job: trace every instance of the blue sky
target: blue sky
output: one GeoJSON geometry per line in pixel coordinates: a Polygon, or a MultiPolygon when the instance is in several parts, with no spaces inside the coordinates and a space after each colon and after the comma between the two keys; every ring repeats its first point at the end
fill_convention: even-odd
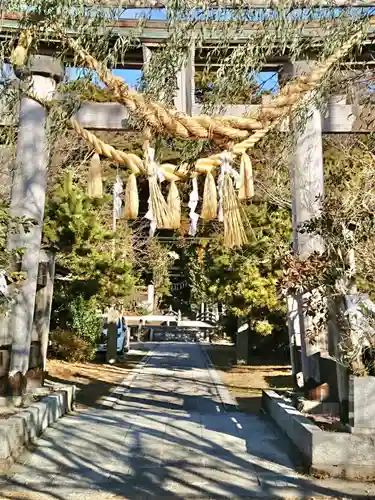
{"type": "MultiPolygon", "coordinates": [[[[274,73],[265,72],[261,72],[255,76],[257,82],[262,88],[262,90],[274,90],[277,83],[277,75],[274,73]]],[[[138,81],[142,74],[142,70],[125,70],[117,69],[112,72],[116,75],[120,77],[131,87],[135,87],[138,81]]],[[[69,80],[76,80],[82,70],[77,70],[74,68],[69,68],[69,80]]]]}
{"type": "MultiPolygon", "coordinates": [[[[321,19],[327,17],[337,17],[342,13],[356,17],[371,15],[374,15],[375,9],[374,7],[355,7],[344,9],[327,7],[329,8],[301,9],[294,9],[289,15],[290,18],[304,19],[314,17],[317,19],[321,19]]],[[[119,15],[120,18],[134,19],[142,16],[146,16],[155,20],[162,20],[166,19],[166,13],[165,9],[123,9],[119,15]]],[[[260,20],[275,15],[276,11],[269,9],[249,9],[249,20],[260,20]]],[[[231,16],[231,9],[226,10],[228,11],[220,10],[220,19],[229,19],[231,16]]],[[[209,11],[211,17],[214,11],[214,10],[209,11]]],[[[198,10],[197,13],[197,17],[199,17],[198,10]]]]}

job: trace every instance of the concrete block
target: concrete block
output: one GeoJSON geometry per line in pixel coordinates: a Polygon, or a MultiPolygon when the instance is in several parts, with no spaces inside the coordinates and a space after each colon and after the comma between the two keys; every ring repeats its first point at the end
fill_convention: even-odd
{"type": "Polygon", "coordinates": [[[351,376],[349,382],[349,424],[353,429],[355,433],[363,432],[364,434],[375,433],[375,377],[373,376],[359,377],[351,376]]]}
{"type": "Polygon", "coordinates": [[[289,438],[299,451],[304,465],[307,471],[317,473],[329,475],[333,477],[344,477],[350,479],[375,480],[375,441],[372,435],[356,435],[349,432],[334,432],[324,431],[304,417],[300,412],[278,394],[269,390],[263,391],[262,402],[263,408],[279,427],[289,438]]]}
{"type": "Polygon", "coordinates": [[[58,81],[62,80],[64,73],[64,67],[60,60],[47,55],[35,54],[30,57],[28,62],[29,66],[29,70],[31,73],[38,74],[51,77],[58,81]]]}
{"type": "Polygon", "coordinates": [[[27,445],[39,436],[46,428],[72,409],[74,401],[74,388],[70,386],[64,386],[56,393],[43,398],[38,402],[31,405],[27,408],[20,411],[13,416],[4,421],[0,421],[0,472],[5,472],[11,466],[27,445]]]}

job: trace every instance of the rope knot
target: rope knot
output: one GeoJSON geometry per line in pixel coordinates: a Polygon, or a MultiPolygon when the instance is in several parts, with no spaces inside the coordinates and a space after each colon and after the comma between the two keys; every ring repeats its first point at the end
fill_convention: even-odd
{"type": "Polygon", "coordinates": [[[146,153],[146,157],[147,177],[150,178],[156,178],[160,181],[158,182],[162,182],[166,179],[165,178],[164,174],[160,167],[160,166],[155,160],[155,152],[154,148],[148,147],[146,153]]]}
{"type": "Polygon", "coordinates": [[[231,164],[232,160],[232,154],[227,151],[223,151],[220,155],[220,173],[218,179],[218,193],[219,197],[218,212],[218,219],[221,223],[224,219],[223,194],[224,180],[226,175],[229,175],[235,182],[237,188],[240,181],[240,176],[238,172],[233,168],[231,164]]]}

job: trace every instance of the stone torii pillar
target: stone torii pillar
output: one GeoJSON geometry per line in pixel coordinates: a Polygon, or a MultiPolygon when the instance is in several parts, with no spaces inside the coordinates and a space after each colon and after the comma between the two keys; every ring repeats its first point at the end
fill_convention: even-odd
{"type": "MultiPolygon", "coordinates": [[[[10,212],[12,216],[28,218],[34,220],[34,225],[28,233],[22,231],[17,234],[10,234],[8,240],[8,248],[25,248],[21,263],[21,271],[25,272],[27,276],[26,280],[22,283],[10,313],[9,330],[12,340],[12,348],[9,374],[12,391],[14,396],[21,396],[25,390],[26,382],[25,377],[29,367],[29,357],[31,344],[39,262],[39,253],[42,234],[49,153],[47,122],[47,111],[44,106],[30,98],[23,96],[20,103],[20,109],[18,133],[16,162],[11,197],[10,212]]],[[[59,61],[48,56],[37,55],[31,57],[29,62],[31,90],[35,95],[43,99],[48,99],[52,97],[56,87],[56,82],[63,77],[63,68],[59,61]]]]}
{"type": "MultiPolygon", "coordinates": [[[[193,109],[195,89],[194,78],[195,68],[194,70],[195,52],[195,46],[194,41],[192,41],[185,63],[181,66],[176,73],[176,81],[177,87],[173,102],[177,110],[188,114],[192,114],[193,109]]],[[[152,57],[152,46],[144,44],[142,47],[143,55],[143,63],[145,70],[149,64],[152,57]]],[[[163,92],[161,92],[160,99],[162,102],[164,99],[163,92]]]]}
{"type": "MultiPolygon", "coordinates": [[[[290,161],[291,190],[292,198],[293,245],[294,252],[302,258],[306,258],[315,251],[322,252],[323,246],[321,239],[314,235],[308,234],[302,234],[297,230],[301,224],[320,214],[321,202],[324,192],[324,181],[322,131],[322,119],[320,111],[310,104],[302,123],[298,123],[299,120],[292,120],[290,124],[293,140],[290,161]]],[[[291,341],[291,349],[295,352],[296,347],[300,344],[303,377],[305,384],[310,378],[320,383],[319,358],[319,342],[313,345],[306,338],[306,330],[309,325],[309,319],[303,312],[302,303],[304,297],[295,297],[288,300],[289,329],[291,341]]],[[[309,63],[305,60],[294,64],[285,64],[283,74],[287,77],[294,77],[310,71],[309,63]]],[[[298,370],[299,365],[295,364],[294,371],[298,370]]],[[[292,356],[292,361],[296,358],[292,356]]]]}

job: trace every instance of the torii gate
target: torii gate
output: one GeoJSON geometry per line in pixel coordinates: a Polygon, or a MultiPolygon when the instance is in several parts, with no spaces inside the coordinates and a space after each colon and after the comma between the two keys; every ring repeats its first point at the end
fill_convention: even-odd
{"type": "MultiPolygon", "coordinates": [[[[11,375],[21,372],[25,375],[28,371],[28,355],[31,343],[39,261],[38,251],[41,239],[48,158],[48,147],[45,130],[47,112],[42,104],[28,97],[23,97],[20,104],[17,158],[11,208],[13,214],[31,217],[39,222],[29,234],[16,241],[11,239],[10,245],[25,245],[27,250],[22,263],[23,269],[28,272],[28,277],[16,301],[12,316],[11,329],[5,333],[1,343],[6,346],[13,340],[14,360],[10,370],[11,375]]],[[[294,139],[294,154],[290,162],[292,185],[292,208],[294,235],[294,250],[305,258],[313,251],[321,249],[321,242],[310,235],[300,235],[297,230],[299,224],[318,214],[320,206],[316,199],[324,193],[323,173],[322,132],[349,132],[362,131],[358,110],[355,106],[346,102],[346,96],[333,96],[328,105],[328,118],[322,118],[319,110],[312,108],[304,130],[297,130],[290,124],[294,139]]],[[[305,342],[304,335],[305,319],[302,314],[300,304],[294,298],[290,298],[288,306],[291,346],[302,347],[302,368],[305,381],[311,377],[319,378],[319,353],[322,349],[305,342]]],[[[85,103],[74,117],[80,125],[90,130],[101,129],[126,129],[128,114],[125,108],[119,104],[85,103]]],[[[57,81],[61,79],[63,72],[61,64],[52,57],[43,54],[32,57],[30,67],[35,96],[44,99],[52,98],[57,81]]],[[[194,101],[195,48],[192,42],[190,56],[185,65],[177,72],[178,90],[175,102],[177,110],[193,115],[200,114],[200,107],[194,101]]],[[[306,71],[308,63],[301,61],[294,64],[287,62],[281,65],[284,79],[306,71]]],[[[232,116],[241,116],[245,111],[245,106],[231,106],[225,111],[232,116]]],[[[153,54],[149,44],[145,39],[142,52],[145,64],[153,54]]],[[[14,17],[8,20],[5,14],[5,24],[14,25],[14,17]]],[[[294,347],[291,350],[292,360],[296,359],[294,347]]],[[[294,372],[299,371],[298,363],[294,362],[294,372]]]]}

